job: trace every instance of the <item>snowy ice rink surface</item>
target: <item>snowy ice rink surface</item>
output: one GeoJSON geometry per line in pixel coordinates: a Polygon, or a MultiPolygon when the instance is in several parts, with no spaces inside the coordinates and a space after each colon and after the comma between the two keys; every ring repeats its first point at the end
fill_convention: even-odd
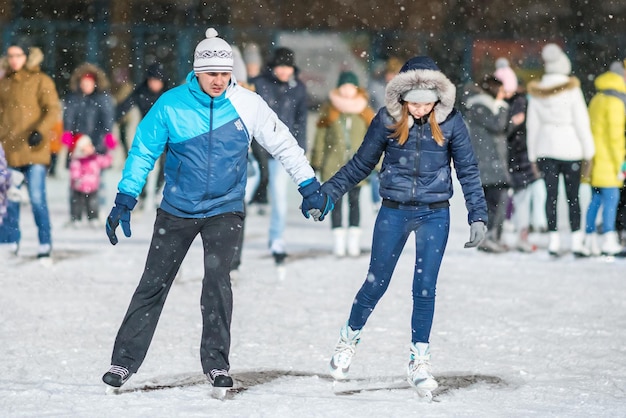
{"type": "MultiPolygon", "coordinates": [[[[286,280],[279,281],[267,248],[268,217],[251,210],[247,219],[242,271],[234,287],[235,308],[232,329],[231,371],[236,381],[247,388],[223,401],[210,398],[210,387],[200,372],[199,349],[201,326],[199,302],[202,268],[199,238],[183,263],[182,274],[171,291],[145,363],[118,395],[105,395],[101,375],[107,370],[115,334],[143,268],[154,216],[153,210],[132,213],[132,239],[121,237],[118,246],[110,246],[102,228],[74,230],[62,227],[68,217],[67,180],[61,171],[61,178],[48,181],[53,225],[55,262],[47,270],[34,259],[36,234],[29,206],[22,209],[23,249],[20,259],[0,258],[0,371],[0,416],[160,417],[183,416],[273,417],[542,416],[626,416],[626,260],[548,258],[545,249],[533,254],[508,253],[496,256],[462,248],[469,232],[461,193],[458,187],[452,202],[452,229],[440,276],[431,347],[434,372],[444,387],[429,404],[409,389],[377,390],[337,396],[326,367],[355,293],[365,276],[369,257],[337,259],[331,255],[330,222],[316,223],[304,219],[297,209],[299,201],[295,186],[290,190],[291,208],[286,237],[289,255],[286,280]]],[[[370,385],[403,379],[409,351],[413,246],[410,238],[388,291],[367,324],[350,375],[370,385]]],[[[363,190],[363,249],[368,249],[374,217],[367,188],[363,190]]],[[[112,202],[120,170],[108,172],[108,202],[112,202]]],[[[531,239],[545,247],[545,236],[537,235],[531,239]]]]}

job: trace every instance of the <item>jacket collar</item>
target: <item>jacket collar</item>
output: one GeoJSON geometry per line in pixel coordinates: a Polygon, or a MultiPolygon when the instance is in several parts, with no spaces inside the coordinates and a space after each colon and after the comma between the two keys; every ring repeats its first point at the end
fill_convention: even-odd
{"type": "Polygon", "coordinates": [[[527,88],[529,95],[540,98],[546,98],[560,93],[567,90],[572,90],[580,87],[580,83],[579,79],[573,76],[566,76],[562,79],[556,78],[553,84],[553,78],[544,76],[540,82],[534,80],[528,83],[528,87],[527,88]]]}
{"type": "Polygon", "coordinates": [[[231,96],[234,91],[236,85],[236,81],[233,75],[231,73],[231,79],[226,89],[220,96],[213,98],[210,95],[203,91],[198,81],[197,77],[193,71],[187,74],[186,80],[190,91],[193,96],[202,104],[207,107],[211,105],[211,102],[213,102],[214,106],[218,106],[225,101],[231,96]]]}

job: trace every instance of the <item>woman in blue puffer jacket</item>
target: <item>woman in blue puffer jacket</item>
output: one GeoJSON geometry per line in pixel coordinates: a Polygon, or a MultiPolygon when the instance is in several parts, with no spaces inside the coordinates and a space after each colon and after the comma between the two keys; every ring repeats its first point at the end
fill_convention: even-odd
{"type": "Polygon", "coordinates": [[[415,232],[416,254],[413,287],[412,340],[408,370],[408,381],[423,395],[427,395],[438,386],[430,371],[429,337],[434,313],[436,283],[449,232],[449,200],[453,192],[451,165],[452,160],[465,197],[470,227],[470,240],[465,247],[476,247],[484,237],[487,211],[477,163],[466,126],[460,114],[454,107],[456,89],[431,58],[421,56],[410,59],[386,88],[386,107],[379,111],[367,132],[363,143],[353,158],[322,186],[322,191],[335,201],[370,174],[384,152],[384,157],[380,174],[380,193],[383,201],[374,229],[371,257],[367,278],[355,298],[349,319],[340,332],[340,338],[330,363],[332,376],[339,380],[345,378],[365,323],[387,288],[396,264],[410,233],[415,232]]]}

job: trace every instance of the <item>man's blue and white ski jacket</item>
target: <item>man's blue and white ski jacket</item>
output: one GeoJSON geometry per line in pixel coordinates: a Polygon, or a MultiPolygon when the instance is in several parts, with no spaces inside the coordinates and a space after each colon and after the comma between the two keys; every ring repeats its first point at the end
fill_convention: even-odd
{"type": "Polygon", "coordinates": [[[259,95],[238,85],[233,77],[226,91],[218,97],[212,98],[201,89],[195,74],[190,72],[185,84],[169,90],[161,96],[139,124],[118,187],[119,192],[135,197],[139,195],[144,185],[148,174],[161,154],[166,151],[165,180],[161,209],[176,216],[187,218],[203,218],[229,212],[243,212],[247,169],[247,154],[250,141],[254,138],[275,158],[281,162],[296,185],[315,176],[302,148],[287,128],[259,95]]]}

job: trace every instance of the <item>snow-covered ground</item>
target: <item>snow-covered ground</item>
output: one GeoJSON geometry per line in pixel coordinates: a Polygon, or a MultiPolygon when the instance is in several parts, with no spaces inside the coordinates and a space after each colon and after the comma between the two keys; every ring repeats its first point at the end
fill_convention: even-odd
{"type": "MultiPolygon", "coordinates": [[[[452,203],[452,229],[439,280],[436,314],[431,340],[433,367],[443,389],[430,404],[408,389],[367,391],[349,395],[335,395],[327,367],[336,339],[367,269],[368,257],[337,259],[332,256],[329,224],[304,220],[297,208],[299,201],[295,186],[289,191],[292,202],[286,236],[290,255],[286,280],[279,281],[267,249],[268,218],[251,210],[247,219],[242,271],[234,287],[235,308],[232,329],[231,371],[236,381],[249,387],[226,401],[214,400],[200,370],[199,349],[201,322],[199,303],[202,270],[200,245],[197,239],[183,265],[182,275],[172,288],[145,363],[125,386],[126,393],[106,396],[101,376],[108,367],[114,338],[144,264],[155,213],[149,210],[132,214],[132,239],[121,238],[118,246],[110,246],[102,228],[74,230],[62,227],[68,216],[66,172],[49,181],[49,197],[54,228],[55,264],[46,268],[34,259],[36,234],[29,207],[22,208],[23,247],[20,259],[0,258],[0,416],[161,417],[184,416],[279,417],[536,416],[626,416],[626,284],[624,260],[574,259],[570,256],[554,260],[545,253],[492,255],[462,248],[469,234],[461,192],[457,191],[452,203]]],[[[399,263],[389,290],[366,325],[351,372],[353,378],[365,381],[403,379],[409,351],[413,246],[410,241],[399,263]]],[[[363,189],[363,249],[368,249],[374,217],[367,189],[363,189]]],[[[111,202],[120,169],[107,174],[111,202]]],[[[545,245],[545,236],[532,236],[539,245],[545,245]]]]}

